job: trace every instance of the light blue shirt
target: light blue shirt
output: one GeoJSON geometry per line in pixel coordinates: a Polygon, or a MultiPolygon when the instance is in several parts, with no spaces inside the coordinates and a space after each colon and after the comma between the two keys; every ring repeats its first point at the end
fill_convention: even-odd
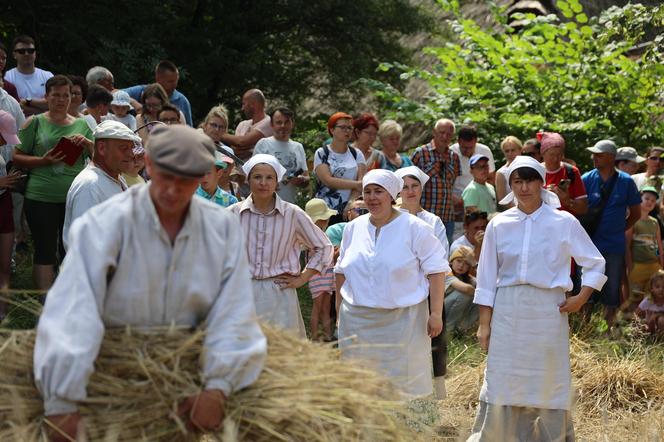
{"type": "MultiPolygon", "coordinates": [[[[176,89],[173,92],[169,98],[170,103],[180,109],[184,114],[186,122],[189,126],[193,126],[193,121],[190,103],[186,96],[176,89]]],[[[131,98],[140,101],[141,97],[146,85],[137,85],[122,90],[129,94],[131,98]]]]}

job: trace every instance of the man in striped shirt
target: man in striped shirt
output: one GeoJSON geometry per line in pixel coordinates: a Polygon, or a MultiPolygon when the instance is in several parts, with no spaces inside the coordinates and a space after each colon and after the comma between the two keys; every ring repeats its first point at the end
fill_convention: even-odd
{"type": "Polygon", "coordinates": [[[418,147],[411,157],[413,164],[425,172],[430,178],[423,189],[421,206],[426,210],[438,215],[444,223],[449,243],[453,241],[454,226],[453,188],[455,180],[461,173],[460,159],[457,154],[451,151],[449,147],[455,132],[454,123],[448,119],[441,119],[436,122],[433,131],[433,139],[428,144],[418,147]]]}

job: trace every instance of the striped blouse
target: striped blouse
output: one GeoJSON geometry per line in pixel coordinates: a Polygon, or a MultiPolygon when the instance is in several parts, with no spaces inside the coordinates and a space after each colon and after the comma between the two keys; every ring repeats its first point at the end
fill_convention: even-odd
{"type": "Polygon", "coordinates": [[[324,232],[315,225],[301,208],[295,205],[284,201],[277,195],[274,209],[266,214],[260,213],[254,206],[251,194],[247,199],[227,208],[238,215],[244,232],[251,276],[255,279],[267,279],[283,274],[299,275],[301,271],[300,264],[300,254],[303,249],[307,249],[309,258],[306,267],[320,272],[332,265],[333,247],[324,232]]]}

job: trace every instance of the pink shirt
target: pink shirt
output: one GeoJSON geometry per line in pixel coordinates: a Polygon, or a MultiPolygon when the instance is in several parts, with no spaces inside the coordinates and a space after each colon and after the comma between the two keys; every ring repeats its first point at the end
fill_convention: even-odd
{"type": "MultiPolygon", "coordinates": [[[[244,136],[252,130],[255,129],[261,133],[264,138],[272,136],[273,132],[271,125],[270,117],[267,115],[255,124],[252,119],[241,121],[236,128],[235,135],[244,136]]],[[[235,152],[243,160],[250,158],[253,154],[254,145],[251,149],[235,152]]]]}
{"type": "Polygon", "coordinates": [[[276,195],[275,208],[267,214],[261,214],[254,206],[251,194],[247,199],[227,208],[238,215],[245,235],[246,247],[252,279],[267,279],[283,274],[299,275],[301,271],[300,266],[300,254],[303,248],[309,250],[309,259],[305,267],[321,272],[332,264],[333,247],[324,232],[315,225],[301,208],[295,205],[282,200],[276,195]]]}

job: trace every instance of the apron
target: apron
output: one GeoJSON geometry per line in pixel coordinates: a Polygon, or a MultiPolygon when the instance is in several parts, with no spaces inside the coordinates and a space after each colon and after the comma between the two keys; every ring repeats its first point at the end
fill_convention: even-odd
{"type": "Polygon", "coordinates": [[[340,308],[339,333],[339,345],[342,359],[356,359],[361,360],[380,373],[387,376],[406,398],[427,396],[433,393],[431,367],[431,340],[427,334],[427,323],[429,314],[427,300],[409,307],[390,309],[373,308],[351,305],[344,300],[340,308]]]}
{"type": "Polygon", "coordinates": [[[282,290],[274,281],[273,278],[258,280],[252,278],[252,288],[257,316],[261,319],[273,325],[293,332],[300,337],[306,339],[306,331],[303,320],[296,290],[291,288],[282,290]]]}
{"type": "Polygon", "coordinates": [[[487,363],[484,380],[480,394],[480,400],[489,404],[548,409],[570,410],[572,392],[569,351],[569,333],[567,313],[559,313],[558,306],[566,297],[562,289],[542,289],[527,285],[519,285],[499,288],[496,295],[491,324],[491,333],[487,363]]]}

